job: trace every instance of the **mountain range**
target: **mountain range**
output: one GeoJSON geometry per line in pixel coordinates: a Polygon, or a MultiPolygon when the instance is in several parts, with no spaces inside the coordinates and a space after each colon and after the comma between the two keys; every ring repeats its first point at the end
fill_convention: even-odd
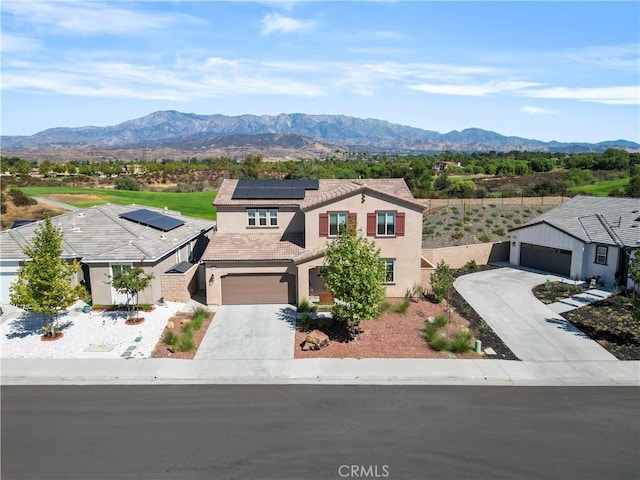
{"type": "Polygon", "coordinates": [[[595,143],[576,143],[548,142],[512,136],[504,136],[494,132],[474,128],[444,133],[395,124],[375,119],[364,119],[340,115],[316,115],[298,114],[225,116],[220,114],[202,115],[172,111],[158,111],[146,116],[108,127],[51,128],[29,136],[1,136],[2,151],[19,152],[56,150],[119,149],[141,149],[168,148],[178,151],[245,148],[255,150],[275,147],[293,152],[301,149],[319,156],[340,149],[395,152],[488,151],[502,151],[523,150],[561,152],[601,152],[611,147],[640,151],[640,144],[624,140],[618,140],[595,143]]]}

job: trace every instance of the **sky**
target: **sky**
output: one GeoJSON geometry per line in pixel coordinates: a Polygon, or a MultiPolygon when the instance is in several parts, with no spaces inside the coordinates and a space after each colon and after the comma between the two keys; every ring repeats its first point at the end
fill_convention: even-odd
{"type": "Polygon", "coordinates": [[[473,127],[542,141],[589,142],[623,139],[640,142],[640,2],[552,2],[416,1],[334,2],[142,1],[136,2],[3,0],[0,4],[2,28],[1,56],[1,131],[3,135],[30,135],[52,127],[109,126],[165,109],[204,115],[276,115],[282,113],[330,114],[379,119],[442,133],[473,127]]]}

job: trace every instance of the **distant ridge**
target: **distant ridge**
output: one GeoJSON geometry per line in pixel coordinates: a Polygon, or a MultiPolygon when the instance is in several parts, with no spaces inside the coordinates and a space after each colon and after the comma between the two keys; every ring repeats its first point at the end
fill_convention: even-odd
{"type": "Polygon", "coordinates": [[[70,149],[163,147],[196,149],[215,144],[222,148],[241,145],[284,146],[291,149],[302,148],[314,143],[329,150],[336,146],[349,149],[394,152],[436,152],[445,150],[471,152],[476,151],[503,151],[522,150],[566,153],[589,152],[601,152],[611,147],[640,151],[640,144],[625,140],[615,140],[596,143],[576,143],[548,142],[512,136],[504,136],[494,132],[473,128],[443,133],[395,124],[375,119],[364,119],[340,115],[318,115],[296,114],[227,116],[223,115],[201,115],[171,111],[158,111],[146,116],[108,127],[53,128],[28,136],[1,136],[3,151],[58,148],[70,149]]]}

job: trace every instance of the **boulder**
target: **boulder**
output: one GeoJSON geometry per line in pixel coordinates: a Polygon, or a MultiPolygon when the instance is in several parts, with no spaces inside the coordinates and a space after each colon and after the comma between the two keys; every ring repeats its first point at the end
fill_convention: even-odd
{"type": "Polygon", "coordinates": [[[173,321],[169,321],[167,324],[167,328],[172,329],[175,327],[175,323],[173,321]]]}
{"type": "Polygon", "coordinates": [[[301,347],[302,351],[319,350],[320,348],[319,346],[309,342],[305,341],[301,344],[301,347]]]}
{"type": "Polygon", "coordinates": [[[313,330],[307,335],[305,339],[305,343],[316,345],[318,349],[326,346],[329,344],[329,337],[324,333],[319,330],[313,330]]]}

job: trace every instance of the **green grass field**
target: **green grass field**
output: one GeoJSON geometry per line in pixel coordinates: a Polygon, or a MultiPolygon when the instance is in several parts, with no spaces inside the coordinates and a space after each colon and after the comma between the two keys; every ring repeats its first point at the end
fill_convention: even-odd
{"type": "Polygon", "coordinates": [[[159,208],[167,207],[172,210],[178,211],[187,216],[216,220],[216,209],[211,205],[217,192],[213,191],[191,193],[109,190],[69,187],[22,187],[21,189],[27,196],[68,195],[94,195],[100,197],[103,201],[83,201],[79,198],[77,202],[73,201],[66,202],[75,206],[83,208],[103,203],[111,203],[123,205],[136,204],[159,208]]]}
{"type": "Polygon", "coordinates": [[[592,185],[586,185],[573,187],[569,189],[571,192],[582,193],[586,193],[591,195],[602,196],[608,196],[610,191],[616,188],[624,188],[630,182],[630,178],[621,178],[623,179],[609,180],[603,181],[596,183],[592,185]]]}

